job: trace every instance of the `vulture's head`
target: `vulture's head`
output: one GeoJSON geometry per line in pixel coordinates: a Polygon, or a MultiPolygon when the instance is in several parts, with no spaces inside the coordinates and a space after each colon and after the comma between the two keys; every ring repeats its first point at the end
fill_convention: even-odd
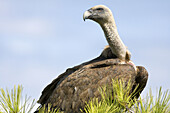
{"type": "Polygon", "coordinates": [[[107,7],[103,5],[99,5],[95,6],[84,12],[83,18],[85,22],[86,19],[89,19],[95,21],[101,25],[101,24],[106,23],[112,23],[114,19],[113,20],[113,16],[111,10],[107,7]]]}

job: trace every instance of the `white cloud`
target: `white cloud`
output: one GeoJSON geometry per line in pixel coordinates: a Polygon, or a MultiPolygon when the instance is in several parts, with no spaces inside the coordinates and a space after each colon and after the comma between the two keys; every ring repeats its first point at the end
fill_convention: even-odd
{"type": "Polygon", "coordinates": [[[26,54],[24,55],[31,54],[32,52],[36,52],[34,51],[35,49],[35,45],[27,41],[21,40],[16,40],[15,38],[15,40],[8,42],[8,44],[6,48],[10,50],[12,53],[19,54],[26,54]]]}
{"type": "Polygon", "coordinates": [[[18,34],[33,35],[41,35],[41,34],[43,35],[49,33],[50,29],[51,31],[50,23],[46,22],[46,21],[34,18],[35,19],[9,19],[9,17],[6,21],[6,19],[1,20],[3,19],[0,20],[0,32],[5,33],[9,33],[7,34],[14,33],[18,34]]]}
{"type": "Polygon", "coordinates": [[[34,14],[34,10],[35,11],[37,10],[35,9],[30,13],[27,6],[26,2],[21,3],[15,2],[4,1],[0,1],[0,33],[4,33],[10,35],[8,34],[17,35],[22,35],[26,36],[35,35],[38,37],[39,36],[41,37],[47,34],[51,34],[52,28],[53,30],[53,25],[50,21],[38,16],[34,14]]]}
{"type": "Polygon", "coordinates": [[[10,9],[10,4],[6,1],[1,0],[0,3],[0,15],[4,15],[3,16],[8,14],[10,9]]]}

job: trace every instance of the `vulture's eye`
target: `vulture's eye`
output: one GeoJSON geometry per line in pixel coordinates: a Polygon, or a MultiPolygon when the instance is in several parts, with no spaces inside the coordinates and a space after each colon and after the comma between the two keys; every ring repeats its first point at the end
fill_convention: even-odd
{"type": "Polygon", "coordinates": [[[100,11],[105,9],[101,8],[98,8],[95,10],[100,10],[100,11]]]}

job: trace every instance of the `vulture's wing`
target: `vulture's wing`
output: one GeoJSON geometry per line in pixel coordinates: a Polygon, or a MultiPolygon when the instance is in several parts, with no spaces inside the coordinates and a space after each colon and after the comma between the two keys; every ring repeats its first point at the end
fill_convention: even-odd
{"type": "MultiPolygon", "coordinates": [[[[46,86],[42,92],[42,96],[41,94],[39,101],[38,99],[38,103],[42,104],[42,105],[46,103],[49,97],[57,86],[68,76],[73,73],[77,70],[78,70],[84,66],[92,63],[101,61],[106,59],[117,58],[115,55],[113,55],[109,46],[106,46],[100,56],[94,59],[87,62],[81,64],[77,66],[72,67],[74,68],[69,68],[65,71],[67,72],[65,72],[60,75],[55,79],[48,85],[46,86]]],[[[118,61],[118,60],[119,59],[115,60],[115,63],[119,62],[118,61]]]]}

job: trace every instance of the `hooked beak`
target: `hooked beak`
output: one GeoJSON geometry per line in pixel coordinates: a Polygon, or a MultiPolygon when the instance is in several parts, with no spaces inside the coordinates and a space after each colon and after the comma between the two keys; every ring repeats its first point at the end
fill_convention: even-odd
{"type": "Polygon", "coordinates": [[[92,16],[92,10],[90,9],[86,11],[85,11],[83,15],[83,19],[85,22],[86,19],[90,19],[92,16]]]}

